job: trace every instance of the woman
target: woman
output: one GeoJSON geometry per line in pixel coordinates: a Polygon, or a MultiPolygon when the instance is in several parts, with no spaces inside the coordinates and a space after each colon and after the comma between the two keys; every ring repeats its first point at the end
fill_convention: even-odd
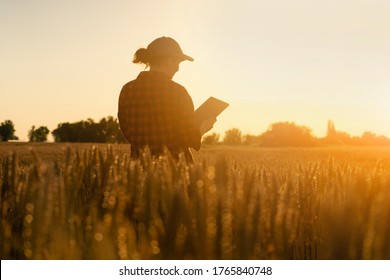
{"type": "Polygon", "coordinates": [[[188,162],[193,162],[192,156],[189,150],[190,146],[199,151],[201,143],[201,136],[212,128],[216,120],[211,119],[199,124],[195,119],[193,102],[185,88],[171,79],[179,69],[179,64],[185,60],[193,61],[193,59],[183,53],[179,45],[174,39],[167,37],[161,37],[150,43],[147,48],[141,48],[136,51],[133,61],[135,63],[145,64],[149,71],[142,71],[135,80],[131,81],[124,85],[119,96],[118,113],[119,124],[123,134],[131,146],[131,156],[136,159],[144,148],[149,148],[152,155],[158,155],[163,154],[166,148],[177,159],[180,153],[184,153],[188,162]]]}

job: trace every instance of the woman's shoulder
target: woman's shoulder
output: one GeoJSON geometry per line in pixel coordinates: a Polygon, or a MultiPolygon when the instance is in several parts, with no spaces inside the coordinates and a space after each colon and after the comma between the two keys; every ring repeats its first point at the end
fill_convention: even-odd
{"type": "Polygon", "coordinates": [[[184,92],[187,93],[187,91],[185,87],[180,84],[176,82],[171,80],[170,83],[171,87],[173,87],[176,91],[180,92],[184,92]]]}

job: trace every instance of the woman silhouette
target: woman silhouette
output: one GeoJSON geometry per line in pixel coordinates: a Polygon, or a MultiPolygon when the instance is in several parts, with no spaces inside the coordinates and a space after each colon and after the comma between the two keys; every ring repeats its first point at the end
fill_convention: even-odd
{"type": "Polygon", "coordinates": [[[166,149],[177,159],[180,153],[184,153],[187,162],[194,162],[189,147],[199,150],[201,145],[201,136],[212,128],[216,120],[212,118],[200,123],[195,120],[193,101],[185,88],[171,79],[179,69],[179,64],[185,60],[194,61],[191,57],[183,53],[179,45],[173,38],[163,37],[156,39],[145,48],[137,49],[132,62],[144,64],[150,70],[140,72],[137,78],[124,85],[120,93],[118,105],[118,118],[121,130],[123,134],[131,146],[131,156],[135,158],[139,157],[141,151],[148,147],[152,155],[162,155],[166,149]]]}

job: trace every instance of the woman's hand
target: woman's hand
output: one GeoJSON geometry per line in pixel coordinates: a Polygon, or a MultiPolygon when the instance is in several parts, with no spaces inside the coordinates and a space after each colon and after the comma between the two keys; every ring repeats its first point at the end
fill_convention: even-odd
{"type": "Polygon", "coordinates": [[[213,128],[213,126],[215,123],[217,119],[213,117],[213,118],[206,119],[200,126],[200,132],[202,136],[213,128]]]}

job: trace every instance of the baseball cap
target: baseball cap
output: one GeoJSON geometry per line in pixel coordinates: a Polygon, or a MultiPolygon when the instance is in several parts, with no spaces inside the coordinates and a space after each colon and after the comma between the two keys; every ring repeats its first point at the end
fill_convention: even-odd
{"type": "Polygon", "coordinates": [[[159,56],[172,57],[180,59],[182,61],[186,60],[190,61],[194,61],[194,59],[188,55],[184,54],[179,44],[173,39],[169,37],[164,36],[156,39],[149,44],[147,48],[148,51],[154,56],[159,56]]]}

